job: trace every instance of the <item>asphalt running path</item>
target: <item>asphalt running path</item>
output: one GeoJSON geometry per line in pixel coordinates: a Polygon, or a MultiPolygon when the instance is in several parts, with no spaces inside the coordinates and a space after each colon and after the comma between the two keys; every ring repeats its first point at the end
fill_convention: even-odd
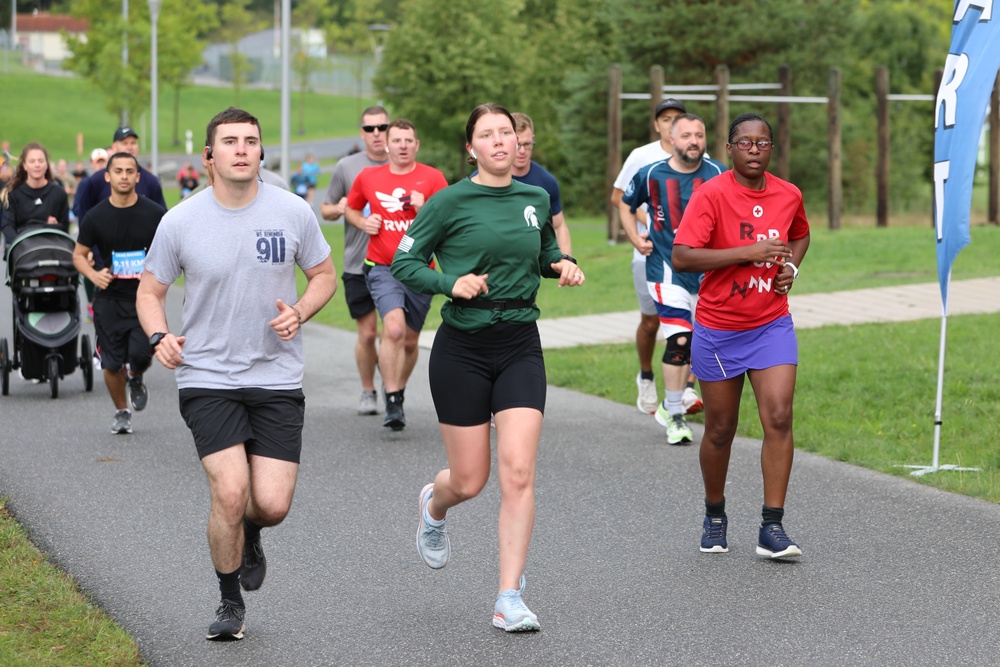
{"type": "MultiPolygon", "coordinates": [[[[381,417],[358,417],[352,334],[309,323],[305,326],[307,418],[303,461],[295,503],[287,522],[262,534],[270,570],[262,590],[247,594],[247,639],[222,645],[203,639],[219,597],[205,537],[209,501],[206,482],[180,415],[172,375],[158,366],[149,375],[150,407],[136,416],[131,437],[108,433],[114,410],[99,380],[93,394],[84,393],[80,371],[63,380],[58,400],[48,398],[48,388],[12,378],[11,396],[0,398],[0,493],[37,543],[137,640],[151,665],[677,665],[726,663],[752,665],[991,664],[996,661],[999,574],[993,559],[1000,507],[804,453],[797,454],[784,525],[805,551],[797,562],[766,562],[754,554],[761,495],[758,442],[740,439],[734,450],[728,492],[730,554],[706,555],[698,551],[703,507],[696,447],[669,448],[654,420],[631,407],[551,387],[538,464],[536,528],[528,563],[525,600],[542,622],[539,634],[508,635],[490,625],[497,576],[497,484],[492,479],[483,494],[448,515],[454,557],[445,569],[433,572],[420,561],[414,545],[419,490],[446,461],[427,388],[425,352],[406,393],[407,429],[394,434],[381,427],[381,417]]],[[[0,333],[10,337],[9,292],[0,293],[0,333]]],[[[179,289],[170,290],[171,321],[178,321],[179,289]]]]}

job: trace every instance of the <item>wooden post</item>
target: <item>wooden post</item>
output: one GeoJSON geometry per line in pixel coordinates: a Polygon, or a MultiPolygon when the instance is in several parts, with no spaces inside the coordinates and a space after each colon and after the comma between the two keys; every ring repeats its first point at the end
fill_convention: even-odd
{"type": "MultiPolygon", "coordinates": [[[[654,65],[650,67],[649,83],[650,101],[649,118],[653,118],[656,107],[662,100],[663,96],[664,76],[664,72],[662,66],[654,65]]],[[[660,139],[659,133],[655,129],[651,122],[650,127],[650,141],[655,141],[660,139]]]]}
{"type": "Polygon", "coordinates": [[[614,182],[623,165],[621,156],[622,144],[621,99],[622,87],[622,70],[620,64],[614,64],[610,67],[609,75],[607,109],[608,135],[608,151],[606,201],[608,226],[607,231],[607,238],[610,243],[616,243],[620,232],[620,220],[617,208],[611,204],[610,197],[614,182]]]}
{"type": "Polygon", "coordinates": [[[715,82],[718,87],[716,106],[716,144],[712,157],[721,162],[726,163],[726,145],[728,141],[729,115],[729,97],[728,88],[730,80],[729,68],[723,64],[716,66],[715,75],[715,82]]]}
{"type": "MultiPolygon", "coordinates": [[[[777,122],[778,127],[776,140],[778,152],[776,175],[783,180],[790,180],[791,133],[790,128],[791,104],[787,102],[780,102],[777,108],[778,117],[777,122]]],[[[778,70],[778,81],[781,85],[780,96],[792,96],[792,83],[791,68],[787,65],[782,65],[778,70]]]]}
{"type": "Polygon", "coordinates": [[[1000,224],[998,217],[998,196],[1000,196],[1000,74],[999,72],[991,95],[990,113],[989,148],[989,181],[988,204],[988,221],[993,224],[1000,224]]]}
{"type": "Polygon", "coordinates": [[[839,68],[831,68],[829,82],[828,123],[828,150],[829,156],[828,191],[828,205],[829,227],[832,231],[841,227],[841,215],[843,199],[842,188],[841,122],[840,118],[841,74],[839,68]]]}
{"type": "Polygon", "coordinates": [[[888,227],[890,157],[890,128],[888,95],[890,91],[889,84],[889,69],[883,66],[876,69],[877,134],[876,191],[877,202],[876,207],[876,227],[888,227]]]}

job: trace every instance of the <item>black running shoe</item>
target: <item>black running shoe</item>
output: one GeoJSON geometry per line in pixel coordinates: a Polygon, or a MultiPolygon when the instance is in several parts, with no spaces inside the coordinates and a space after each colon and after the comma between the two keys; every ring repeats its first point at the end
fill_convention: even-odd
{"type": "Polygon", "coordinates": [[[240,571],[240,584],[245,591],[253,591],[260,588],[266,575],[266,559],[260,541],[259,533],[254,541],[246,540],[244,546],[243,560],[240,571]]]}
{"type": "Polygon", "coordinates": [[[143,378],[142,373],[135,376],[127,378],[128,392],[128,398],[133,410],[138,411],[144,410],[148,402],[149,394],[143,378]]]}
{"type": "Polygon", "coordinates": [[[215,620],[210,626],[205,639],[220,641],[241,640],[244,635],[244,626],[245,606],[228,600],[223,599],[216,612],[215,620]]]}
{"type": "Polygon", "coordinates": [[[386,407],[384,419],[384,426],[389,428],[393,431],[400,431],[404,429],[406,424],[402,401],[395,396],[389,396],[386,400],[386,407]]]}

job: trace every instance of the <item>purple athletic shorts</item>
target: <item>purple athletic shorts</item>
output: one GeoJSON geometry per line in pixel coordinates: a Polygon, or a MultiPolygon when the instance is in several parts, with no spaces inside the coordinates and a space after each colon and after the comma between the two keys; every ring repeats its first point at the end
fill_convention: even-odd
{"type": "Polygon", "coordinates": [[[700,381],[721,381],[737,377],[749,370],[758,370],[786,364],[798,365],[797,340],[791,316],[787,315],[754,329],[737,331],[710,329],[695,323],[692,341],[691,370],[700,381]]]}

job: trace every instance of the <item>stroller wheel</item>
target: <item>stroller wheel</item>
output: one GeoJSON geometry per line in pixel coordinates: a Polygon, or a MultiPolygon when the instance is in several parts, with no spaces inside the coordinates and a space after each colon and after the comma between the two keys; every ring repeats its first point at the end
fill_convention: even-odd
{"type": "Polygon", "coordinates": [[[94,370],[90,340],[88,335],[85,334],[81,336],[80,344],[81,348],[81,356],[79,360],[79,365],[83,375],[85,384],[85,389],[88,393],[93,390],[94,374],[94,370]]]}
{"type": "Polygon", "coordinates": [[[9,354],[8,342],[6,338],[0,338],[0,393],[5,396],[9,394],[9,382],[11,369],[12,367],[9,354]]]}
{"type": "Polygon", "coordinates": [[[51,394],[52,399],[58,398],[59,384],[60,360],[58,356],[51,356],[48,360],[48,370],[51,394]]]}

